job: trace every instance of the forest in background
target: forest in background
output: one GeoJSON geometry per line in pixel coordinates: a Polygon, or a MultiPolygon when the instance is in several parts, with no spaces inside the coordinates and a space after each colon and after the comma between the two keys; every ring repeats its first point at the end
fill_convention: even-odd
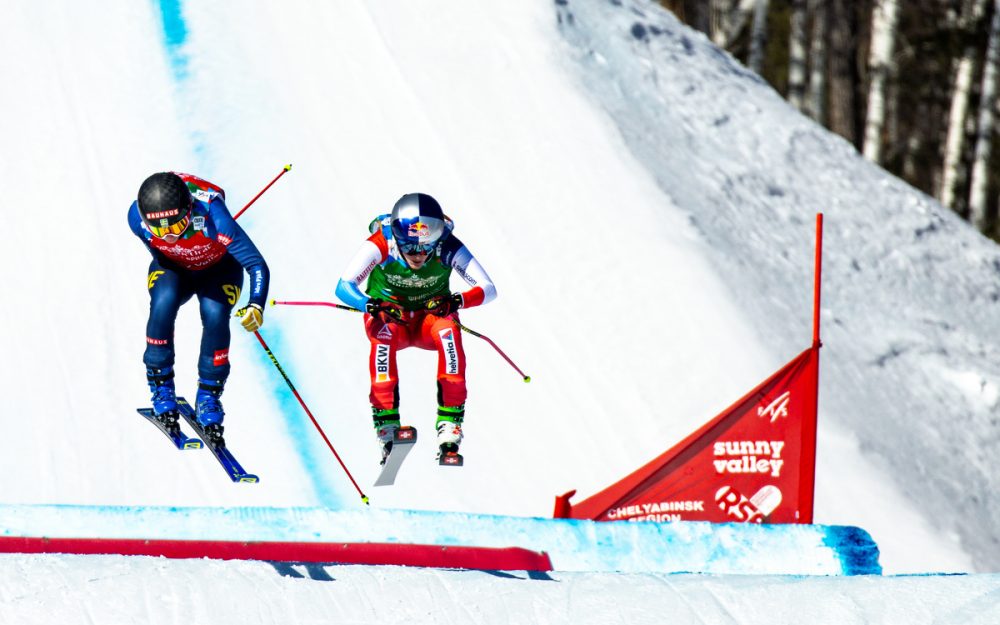
{"type": "Polygon", "coordinates": [[[853,144],[864,156],[940,201],[994,240],[1000,240],[1000,175],[997,171],[997,70],[1000,40],[1000,0],[682,0],[659,0],[662,5],[757,72],[796,108],[853,144]]]}

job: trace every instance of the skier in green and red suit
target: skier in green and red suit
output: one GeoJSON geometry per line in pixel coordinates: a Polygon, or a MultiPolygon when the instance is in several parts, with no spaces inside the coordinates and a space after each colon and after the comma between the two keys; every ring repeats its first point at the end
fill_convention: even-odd
{"type": "Polygon", "coordinates": [[[465,378],[466,365],[457,310],[486,304],[496,297],[496,290],[490,278],[469,250],[452,232],[453,224],[432,196],[421,193],[411,193],[399,198],[389,215],[380,215],[369,225],[371,234],[347,266],[336,288],[336,296],[346,304],[365,311],[365,329],[371,345],[369,364],[371,379],[370,399],[376,433],[385,462],[395,430],[400,427],[397,357],[398,350],[413,347],[438,351],[437,377],[438,405],[436,425],[439,454],[456,453],[463,438],[462,429],[467,392],[465,378]],[[471,287],[461,292],[451,292],[450,280],[453,269],[471,287]],[[367,280],[365,292],[360,287],[367,280]]]}

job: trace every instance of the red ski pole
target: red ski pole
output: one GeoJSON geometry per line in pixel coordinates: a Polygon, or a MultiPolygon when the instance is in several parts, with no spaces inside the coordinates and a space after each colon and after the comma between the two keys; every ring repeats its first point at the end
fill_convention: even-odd
{"type": "MultiPolygon", "coordinates": [[[[488,337],[469,328],[458,322],[459,329],[485,341],[494,348],[500,356],[504,358],[507,363],[519,373],[525,383],[529,383],[532,379],[527,375],[497,346],[495,342],[488,337]]],[[[353,312],[363,312],[355,308],[337,303],[316,301],[285,301],[271,300],[271,305],[321,306],[330,307],[353,312]]]]}
{"type": "Polygon", "coordinates": [[[341,458],[329,439],[281,366],[271,350],[263,339],[258,331],[253,331],[256,337],[271,360],[281,375],[323,439],[343,469],[364,503],[369,506],[369,499],[361,489],[341,458]]]}
{"type": "Polygon", "coordinates": [[[495,342],[488,337],[469,328],[459,323],[458,326],[464,331],[472,335],[482,339],[492,346],[505,361],[521,375],[524,382],[528,384],[531,380],[530,376],[526,375],[496,344],[495,342]]]}
{"type": "Polygon", "coordinates": [[[275,182],[292,168],[292,164],[287,164],[277,176],[273,179],[255,196],[234,216],[234,220],[239,218],[251,205],[255,203],[257,199],[267,191],[275,182]]]}

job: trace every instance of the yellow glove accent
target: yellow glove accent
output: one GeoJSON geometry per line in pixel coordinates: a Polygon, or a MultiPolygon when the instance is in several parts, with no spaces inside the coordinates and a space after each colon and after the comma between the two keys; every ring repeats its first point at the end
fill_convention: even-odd
{"type": "Polygon", "coordinates": [[[246,331],[253,332],[259,329],[263,323],[263,316],[262,307],[257,304],[252,303],[241,309],[236,313],[241,319],[241,324],[246,331]]]}

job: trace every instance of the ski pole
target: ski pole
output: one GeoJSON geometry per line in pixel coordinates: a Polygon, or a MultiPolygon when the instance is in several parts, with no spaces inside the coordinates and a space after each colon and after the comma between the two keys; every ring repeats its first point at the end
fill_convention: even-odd
{"type": "Polygon", "coordinates": [[[251,205],[255,203],[257,199],[271,187],[275,182],[292,168],[293,165],[289,164],[284,166],[281,172],[273,179],[255,196],[233,217],[234,220],[239,218],[251,205]]]}
{"type": "MultiPolygon", "coordinates": [[[[526,375],[496,344],[493,340],[486,336],[469,328],[461,323],[457,323],[458,327],[462,330],[478,338],[482,339],[492,346],[497,352],[509,365],[519,373],[525,383],[529,383],[531,380],[530,376],[526,375]]],[[[364,312],[355,308],[340,304],[329,302],[303,301],[280,301],[271,299],[271,305],[324,306],[355,312],[364,312]]]]}
{"type": "Polygon", "coordinates": [[[256,337],[269,357],[271,361],[277,369],[295,396],[348,477],[354,487],[360,495],[364,504],[369,505],[369,499],[361,489],[325,433],[298,392],[272,352],[258,331],[253,331],[256,337]]]}
{"type": "Polygon", "coordinates": [[[530,383],[531,378],[518,368],[516,364],[497,346],[495,342],[488,337],[469,328],[458,322],[458,326],[464,331],[476,337],[484,340],[494,348],[500,356],[504,358],[506,362],[520,374],[525,383],[530,383]]]}

